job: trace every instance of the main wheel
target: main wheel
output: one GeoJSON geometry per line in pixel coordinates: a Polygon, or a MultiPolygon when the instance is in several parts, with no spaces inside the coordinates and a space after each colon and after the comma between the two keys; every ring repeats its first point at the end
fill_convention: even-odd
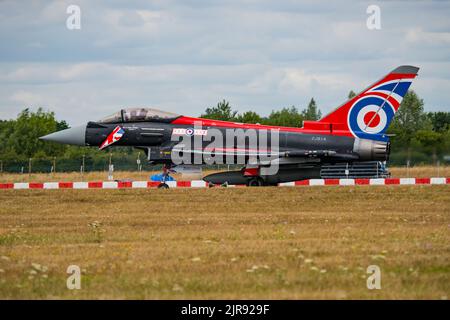
{"type": "Polygon", "coordinates": [[[160,183],[157,188],[160,189],[169,189],[169,186],[165,183],[160,183]]]}
{"type": "Polygon", "coordinates": [[[260,177],[253,177],[247,181],[247,186],[254,187],[263,186],[264,184],[264,180],[260,177]]]}

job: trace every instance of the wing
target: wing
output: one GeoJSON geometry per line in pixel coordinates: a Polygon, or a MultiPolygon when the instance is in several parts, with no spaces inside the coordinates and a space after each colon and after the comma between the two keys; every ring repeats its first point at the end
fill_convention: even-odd
{"type": "Polygon", "coordinates": [[[321,161],[344,161],[357,160],[359,156],[353,153],[341,153],[331,150],[309,150],[295,149],[278,151],[264,150],[262,151],[253,149],[237,148],[218,148],[210,150],[203,149],[201,150],[191,150],[182,148],[178,149],[175,145],[171,152],[179,152],[195,154],[201,154],[205,157],[213,157],[217,156],[234,157],[242,156],[252,158],[251,162],[254,164],[255,162],[263,164],[267,164],[273,161],[295,163],[296,161],[301,162],[308,162],[308,160],[314,160],[314,162],[321,161]]]}

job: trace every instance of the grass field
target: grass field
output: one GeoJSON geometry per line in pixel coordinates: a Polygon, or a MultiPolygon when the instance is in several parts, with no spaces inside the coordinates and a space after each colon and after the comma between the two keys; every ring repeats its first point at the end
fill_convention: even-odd
{"type": "Polygon", "coordinates": [[[244,298],[297,299],[309,298],[330,299],[397,299],[401,298],[446,299],[450,293],[450,186],[367,186],[345,187],[172,189],[167,190],[0,190],[0,298],[134,298],[141,299],[169,298],[244,298]],[[381,268],[381,290],[368,290],[366,286],[366,267],[374,264],[381,268]],[[82,269],[81,290],[66,289],[67,267],[74,264],[82,269]]]}
{"type": "MultiPolygon", "coordinates": [[[[0,182],[41,182],[64,181],[94,181],[107,180],[108,176],[107,172],[98,172],[87,172],[82,175],[78,172],[47,174],[43,173],[27,174],[22,174],[0,173],[0,182]]],[[[438,167],[426,166],[419,166],[410,168],[402,167],[393,167],[389,169],[393,177],[450,177],[450,166],[442,166],[438,167]]],[[[138,172],[118,171],[113,174],[114,179],[123,180],[121,179],[141,180],[143,181],[148,180],[150,175],[161,172],[150,172],[146,171],[138,172]]],[[[201,179],[201,175],[188,175],[183,176],[179,174],[175,174],[174,177],[178,180],[196,180],[201,179]]],[[[218,171],[204,171],[203,174],[204,175],[218,171]]]]}

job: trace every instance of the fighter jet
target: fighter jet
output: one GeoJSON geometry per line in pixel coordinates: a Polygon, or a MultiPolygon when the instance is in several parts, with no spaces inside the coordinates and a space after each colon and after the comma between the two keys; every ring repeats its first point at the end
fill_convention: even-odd
{"type": "MultiPolygon", "coordinates": [[[[126,108],[98,121],[90,121],[83,125],[56,132],[42,137],[39,139],[67,144],[96,147],[104,149],[114,146],[130,146],[144,150],[150,164],[163,164],[163,178],[167,176],[173,167],[184,165],[198,165],[221,163],[242,165],[242,170],[214,173],[203,178],[213,184],[245,184],[249,186],[260,186],[320,177],[320,171],[323,165],[369,161],[385,161],[389,159],[390,143],[386,131],[419,69],[413,66],[400,66],[350,99],[318,121],[304,121],[301,128],[230,122],[186,116],[150,108],[126,108]]],[[[159,187],[168,188],[164,178],[159,187]]]]}

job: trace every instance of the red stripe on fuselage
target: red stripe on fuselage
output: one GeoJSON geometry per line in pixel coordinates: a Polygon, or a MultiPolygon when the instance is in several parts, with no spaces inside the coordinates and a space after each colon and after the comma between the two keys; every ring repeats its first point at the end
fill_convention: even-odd
{"type": "Polygon", "coordinates": [[[267,130],[278,130],[282,132],[288,132],[308,134],[338,135],[341,136],[353,136],[349,131],[337,130],[329,131],[331,130],[314,130],[301,128],[291,127],[275,126],[254,124],[250,124],[208,119],[198,118],[185,116],[181,116],[173,121],[171,124],[178,125],[186,125],[204,127],[214,127],[223,128],[244,129],[267,130]]]}

